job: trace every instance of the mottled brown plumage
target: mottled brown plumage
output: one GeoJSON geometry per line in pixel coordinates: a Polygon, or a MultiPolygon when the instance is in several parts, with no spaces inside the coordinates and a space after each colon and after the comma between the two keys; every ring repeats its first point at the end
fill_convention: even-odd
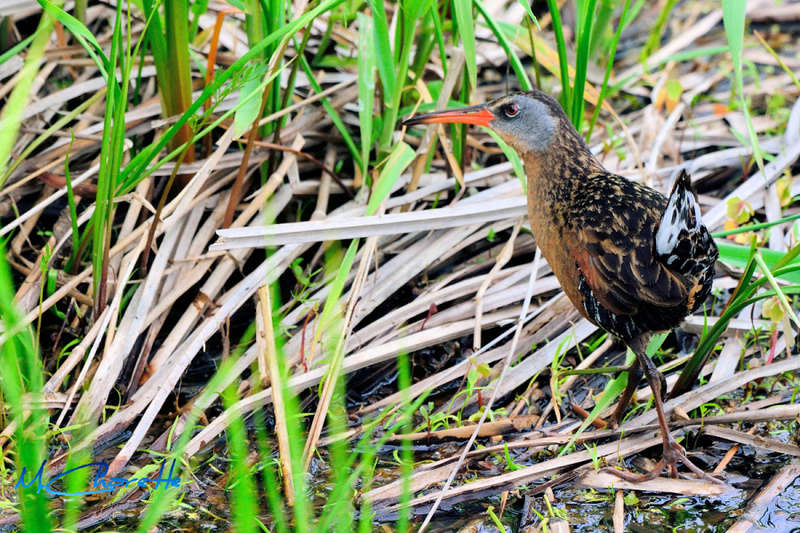
{"type": "MultiPolygon", "coordinates": [[[[637,354],[637,362],[630,374],[629,384],[618,405],[615,421],[619,421],[643,371],[652,387],[664,439],[664,459],[654,471],[637,479],[655,477],[665,466],[676,476],[678,462],[682,462],[699,475],[710,478],[688,460],[683,450],[670,435],[661,399],[663,378],[645,353],[651,332],[671,329],[700,306],[710,291],[717,249],[702,221],[688,175],[683,172],[678,176],[669,198],[652,189],[606,171],[593,156],[556,101],[539,90],[505,96],[481,106],[432,113],[411,118],[406,124],[445,122],[473,123],[490,127],[521,155],[527,176],[528,212],[533,236],[569,299],[587,319],[623,340],[637,354]]],[[[631,474],[617,472],[624,477],[635,477],[631,474]]]]}

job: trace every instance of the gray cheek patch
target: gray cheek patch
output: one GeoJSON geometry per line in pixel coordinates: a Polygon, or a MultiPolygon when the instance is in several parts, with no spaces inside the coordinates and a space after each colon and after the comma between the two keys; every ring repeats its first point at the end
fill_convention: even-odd
{"type": "Polygon", "coordinates": [[[541,116],[535,121],[526,138],[529,150],[534,151],[541,151],[550,147],[555,131],[555,121],[548,113],[541,116]]]}
{"type": "Polygon", "coordinates": [[[527,152],[536,152],[548,149],[556,131],[556,122],[547,106],[536,100],[526,98],[521,105],[520,119],[508,122],[507,129],[508,133],[517,139],[520,149],[527,152]]]}

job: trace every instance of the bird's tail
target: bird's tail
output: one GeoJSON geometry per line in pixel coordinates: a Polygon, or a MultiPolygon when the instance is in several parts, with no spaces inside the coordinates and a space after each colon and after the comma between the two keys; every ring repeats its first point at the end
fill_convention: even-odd
{"type": "Polygon", "coordinates": [[[655,247],[660,260],[672,270],[681,274],[692,288],[690,309],[701,302],[710,289],[713,266],[718,256],[718,250],[702,220],[701,211],[688,174],[683,169],[677,179],[670,194],[667,206],[663,214],[655,236],[655,247]]]}

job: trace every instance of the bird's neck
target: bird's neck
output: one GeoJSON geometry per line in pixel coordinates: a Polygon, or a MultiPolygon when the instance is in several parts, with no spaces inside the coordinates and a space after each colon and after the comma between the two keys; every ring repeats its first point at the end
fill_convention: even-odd
{"type": "Polygon", "coordinates": [[[568,130],[561,132],[551,144],[552,148],[542,151],[530,152],[523,157],[527,179],[529,203],[532,207],[550,215],[564,207],[568,208],[571,200],[579,196],[588,176],[605,171],[592,154],[577,132],[568,130]]]}

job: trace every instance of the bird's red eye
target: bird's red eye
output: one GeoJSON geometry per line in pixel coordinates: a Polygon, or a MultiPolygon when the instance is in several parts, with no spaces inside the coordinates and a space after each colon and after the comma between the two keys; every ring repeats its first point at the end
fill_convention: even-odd
{"type": "Polygon", "coordinates": [[[513,103],[509,103],[504,106],[504,113],[510,118],[516,116],[519,112],[519,106],[515,103],[511,102],[513,103]]]}

